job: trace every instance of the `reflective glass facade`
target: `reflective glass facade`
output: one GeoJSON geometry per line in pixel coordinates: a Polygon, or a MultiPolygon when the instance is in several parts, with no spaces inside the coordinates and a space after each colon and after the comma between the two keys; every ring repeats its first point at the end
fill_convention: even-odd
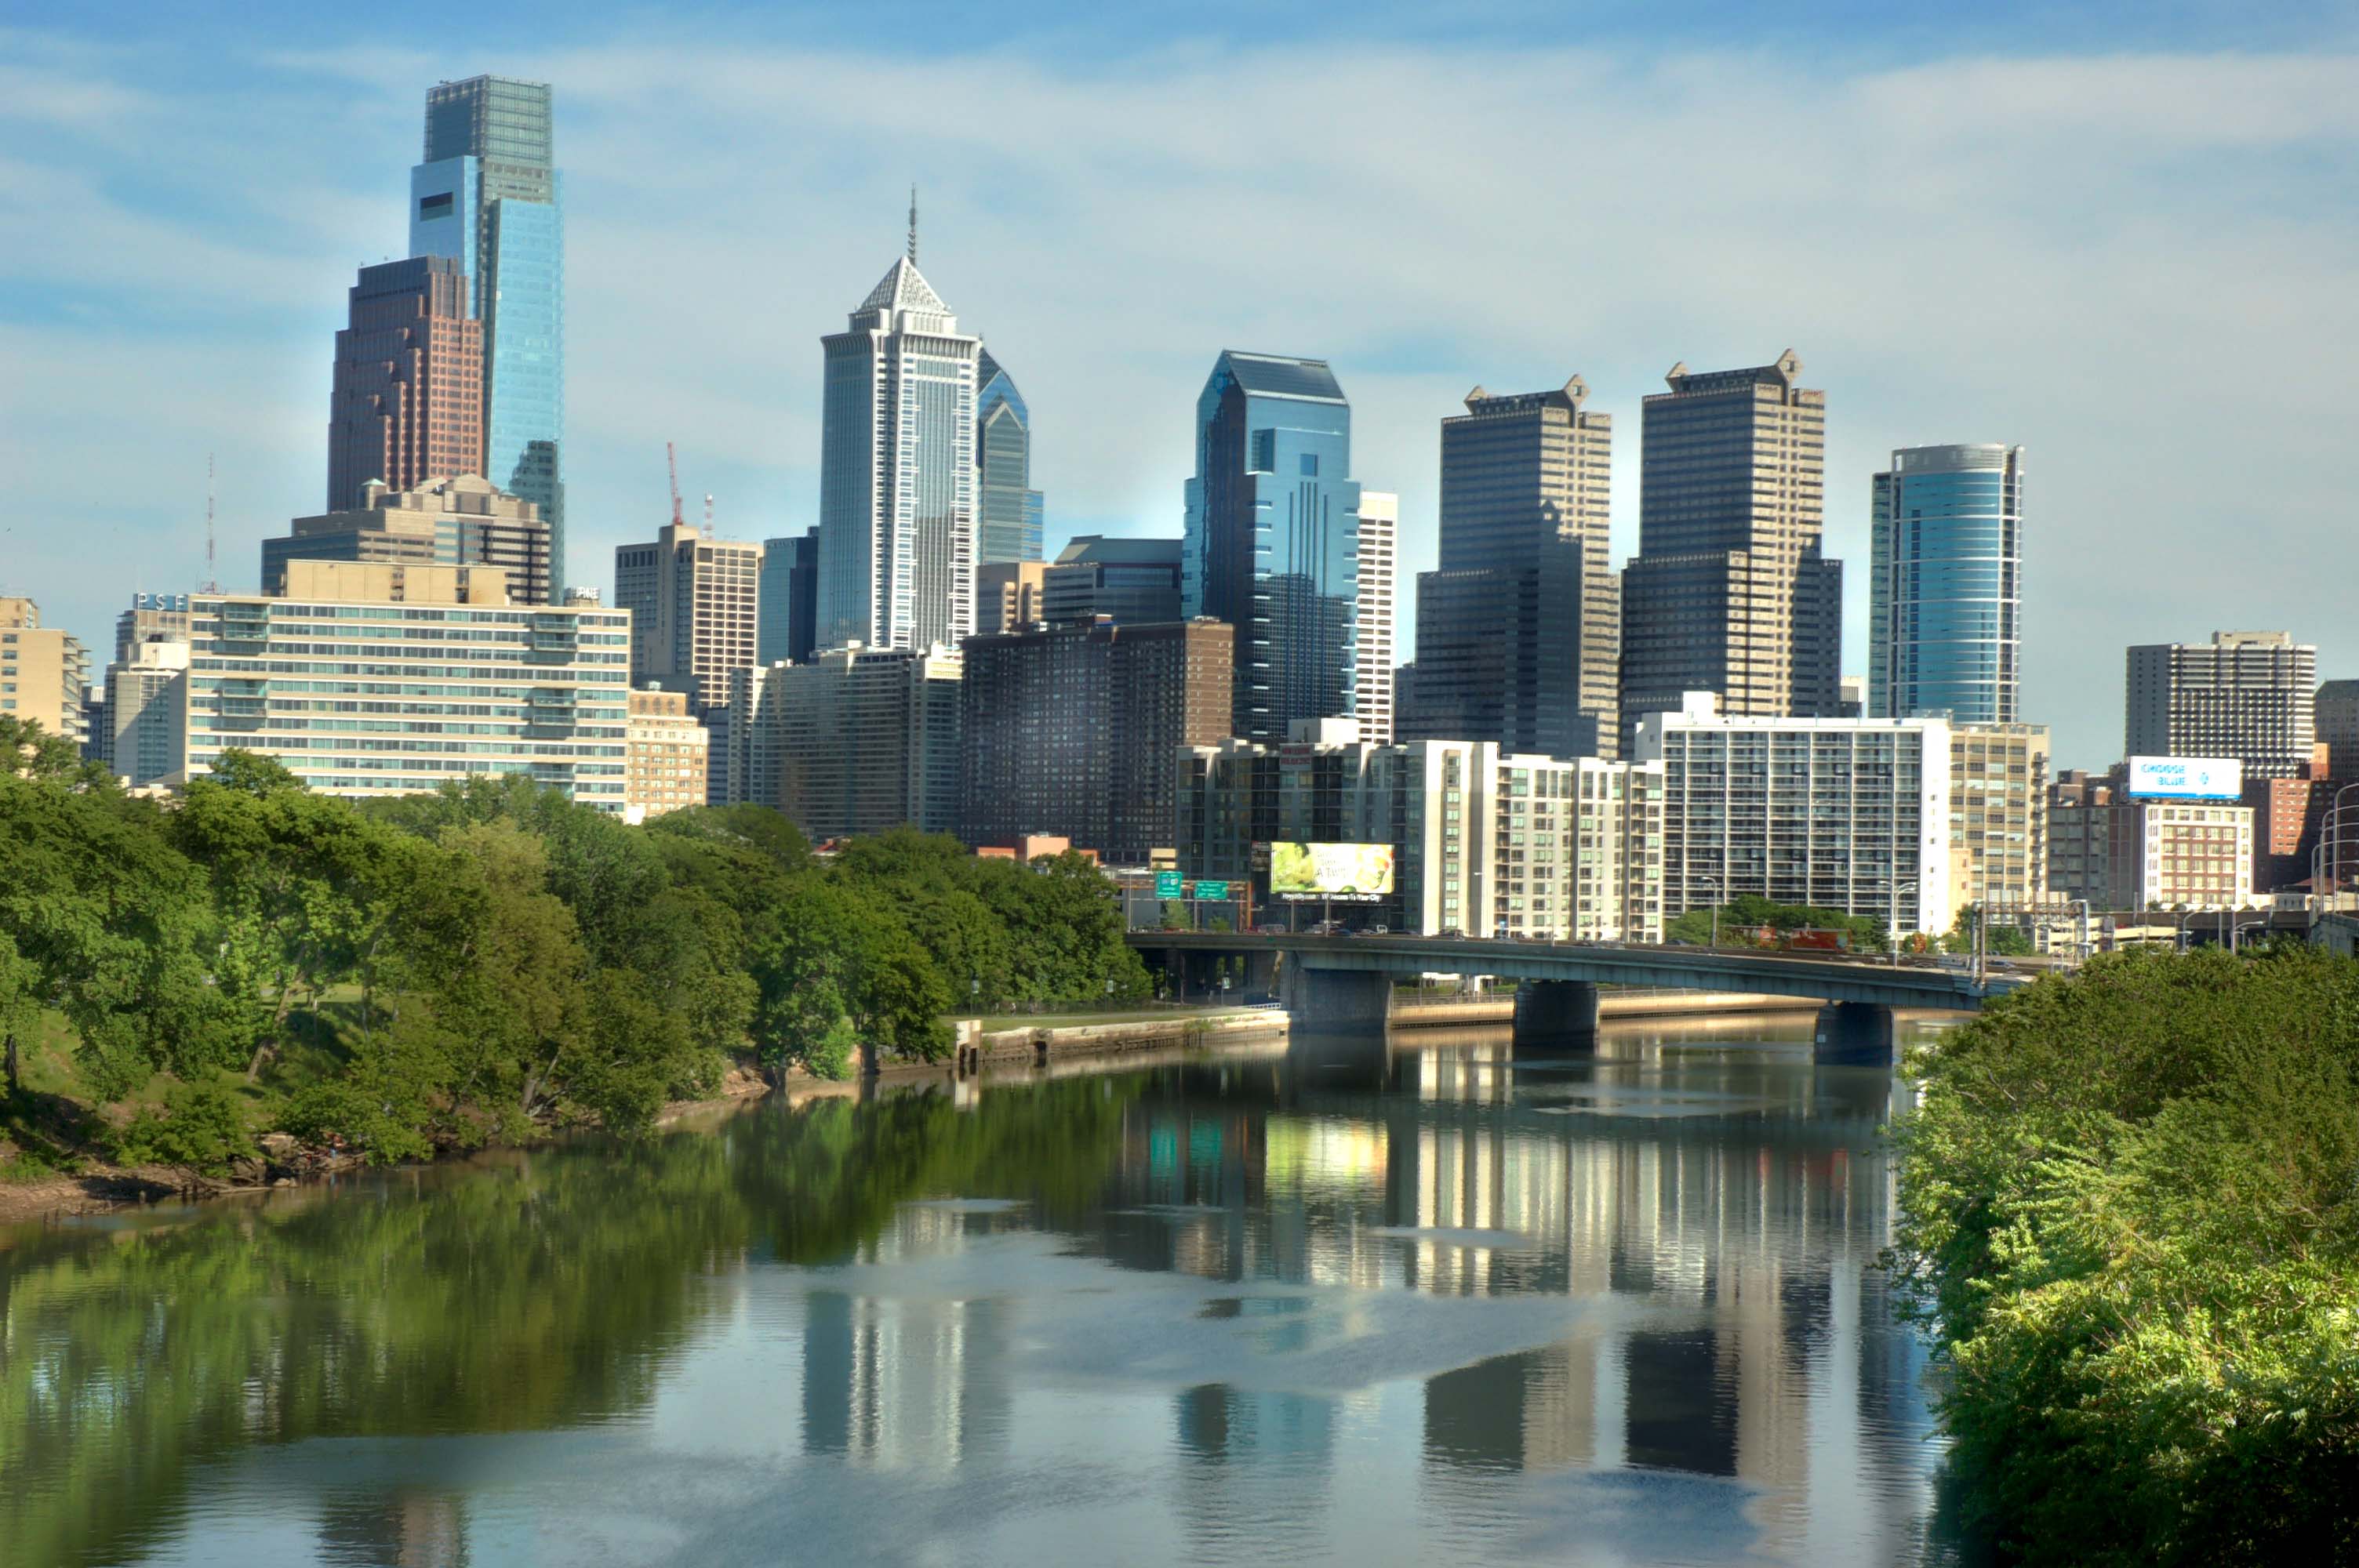
{"type": "Polygon", "coordinates": [[[976,420],[978,542],[978,559],[984,564],[1042,559],[1043,507],[1041,493],[1029,488],[1030,422],[1027,406],[1008,373],[984,350],[979,358],[976,420]]]}
{"type": "Polygon", "coordinates": [[[1999,445],[1956,445],[1896,450],[1890,470],[1873,477],[1868,714],[1876,718],[1946,712],[1956,723],[2003,724],[2018,718],[2021,632],[2022,449],[1999,445]]]}
{"type": "Polygon", "coordinates": [[[1253,741],[1281,741],[1294,719],[1349,715],[1353,710],[1357,584],[1356,552],[1360,485],[1350,477],[1350,406],[1325,362],[1228,351],[1222,353],[1197,405],[1197,473],[1187,482],[1182,569],[1183,612],[1226,621],[1235,627],[1234,732],[1253,741]]]}
{"type": "Polygon", "coordinates": [[[485,475],[502,490],[536,503],[550,526],[553,581],[563,584],[566,566],[562,468],[564,285],[562,180],[553,166],[552,97],[548,84],[481,77],[437,85],[428,95],[424,159],[411,173],[410,253],[457,257],[472,279],[473,312],[483,325],[485,475]]]}
{"type": "Polygon", "coordinates": [[[974,626],[976,378],[981,341],[958,334],[956,319],[908,260],[899,260],[851,316],[847,331],[823,338],[824,366],[818,643],[824,648],[856,641],[869,647],[920,650],[936,643],[953,648],[974,626]]]}

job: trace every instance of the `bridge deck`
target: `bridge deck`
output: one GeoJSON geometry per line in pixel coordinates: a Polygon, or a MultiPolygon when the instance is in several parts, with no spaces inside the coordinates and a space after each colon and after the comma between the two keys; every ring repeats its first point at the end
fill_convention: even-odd
{"type": "Polygon", "coordinates": [[[1978,1011],[1985,999],[2027,984],[2026,977],[1994,975],[1978,983],[1971,974],[1940,968],[1873,962],[1845,956],[1661,946],[1405,935],[1324,935],[1133,931],[1127,940],[1140,950],[1232,954],[1276,951],[1308,968],[1408,976],[1424,972],[1482,974],[1519,980],[1560,980],[1784,995],[1899,1007],[1978,1011]]]}

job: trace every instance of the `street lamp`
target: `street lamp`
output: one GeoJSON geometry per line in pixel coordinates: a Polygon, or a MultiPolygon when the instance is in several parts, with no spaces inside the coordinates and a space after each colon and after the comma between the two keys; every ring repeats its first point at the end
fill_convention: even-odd
{"type": "Polygon", "coordinates": [[[2247,921],[2235,920],[2232,912],[2230,918],[2230,925],[2228,947],[2232,955],[2238,951],[2240,935],[2243,930],[2267,926],[2270,923],[2270,917],[2265,915],[2247,921]]]}
{"type": "Polygon", "coordinates": [[[1719,879],[1706,876],[1700,876],[1693,880],[1712,891],[1712,900],[1710,909],[1710,934],[1708,947],[1717,948],[1717,920],[1721,884],[1719,879]]]}
{"type": "Polygon", "coordinates": [[[1891,885],[1890,914],[1888,927],[1888,936],[1891,946],[1891,960],[1893,967],[1897,967],[1899,952],[1897,925],[1899,894],[1904,889],[1913,894],[1919,891],[1920,883],[1914,881],[1902,882],[1896,880],[1891,885]]]}

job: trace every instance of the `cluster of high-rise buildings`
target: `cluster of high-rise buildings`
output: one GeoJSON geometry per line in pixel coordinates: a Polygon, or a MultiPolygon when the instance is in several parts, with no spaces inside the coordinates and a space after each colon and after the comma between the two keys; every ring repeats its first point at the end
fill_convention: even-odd
{"type": "Polygon", "coordinates": [[[1668,918],[1748,893],[1940,932],[1969,903],[2032,918],[2076,901],[2112,909],[2237,903],[2306,881],[2340,775],[2359,775],[2359,682],[2316,683],[2315,650],[2272,633],[2129,650],[2125,764],[2051,781],[2047,731],[2020,712],[2025,504],[2022,448],[1963,444],[1903,449],[1873,478],[1865,679],[1843,676],[1843,563],[1824,556],[1826,402],[1791,350],[1753,368],[1672,371],[1639,413],[1639,552],[1617,569],[1609,540],[1614,428],[1581,376],[1536,393],[1474,391],[1440,424],[1437,563],[1414,578],[1414,660],[1396,664],[1399,500],[1362,483],[1346,392],[1323,359],[1221,351],[1197,399],[1180,537],[1077,536],[1050,558],[1032,468],[1033,411],[1011,373],[919,271],[914,203],[908,247],[820,349],[822,424],[818,523],[800,535],[737,542],[680,515],[614,552],[611,590],[570,588],[565,538],[563,204],[548,86],[482,76],[432,88],[407,214],[409,257],[361,269],[334,348],[324,509],[263,544],[259,590],[140,596],[123,616],[105,677],[25,599],[0,599],[0,707],[73,736],[134,786],[168,787],[232,746],[272,752],[314,789],[374,795],[516,772],[636,819],[701,802],[774,805],[819,841],[909,823],[986,848],[1059,838],[1247,910],[1267,900],[1273,843],[1387,846],[1396,880],[1351,918],[1426,930],[1658,940],[1668,918]]]}

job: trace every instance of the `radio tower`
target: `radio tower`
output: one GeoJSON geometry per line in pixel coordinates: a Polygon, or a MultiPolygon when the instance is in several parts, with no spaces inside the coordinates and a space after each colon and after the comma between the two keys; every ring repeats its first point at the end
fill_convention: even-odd
{"type": "Polygon", "coordinates": [[[215,541],[215,472],[214,453],[208,451],[208,475],[205,522],[205,565],[206,574],[203,591],[210,594],[220,592],[216,573],[215,541]]]}
{"type": "Polygon", "coordinates": [[[678,485],[676,454],[673,442],[667,441],[667,458],[671,505],[671,523],[675,528],[683,524],[682,500],[678,485]]]}

